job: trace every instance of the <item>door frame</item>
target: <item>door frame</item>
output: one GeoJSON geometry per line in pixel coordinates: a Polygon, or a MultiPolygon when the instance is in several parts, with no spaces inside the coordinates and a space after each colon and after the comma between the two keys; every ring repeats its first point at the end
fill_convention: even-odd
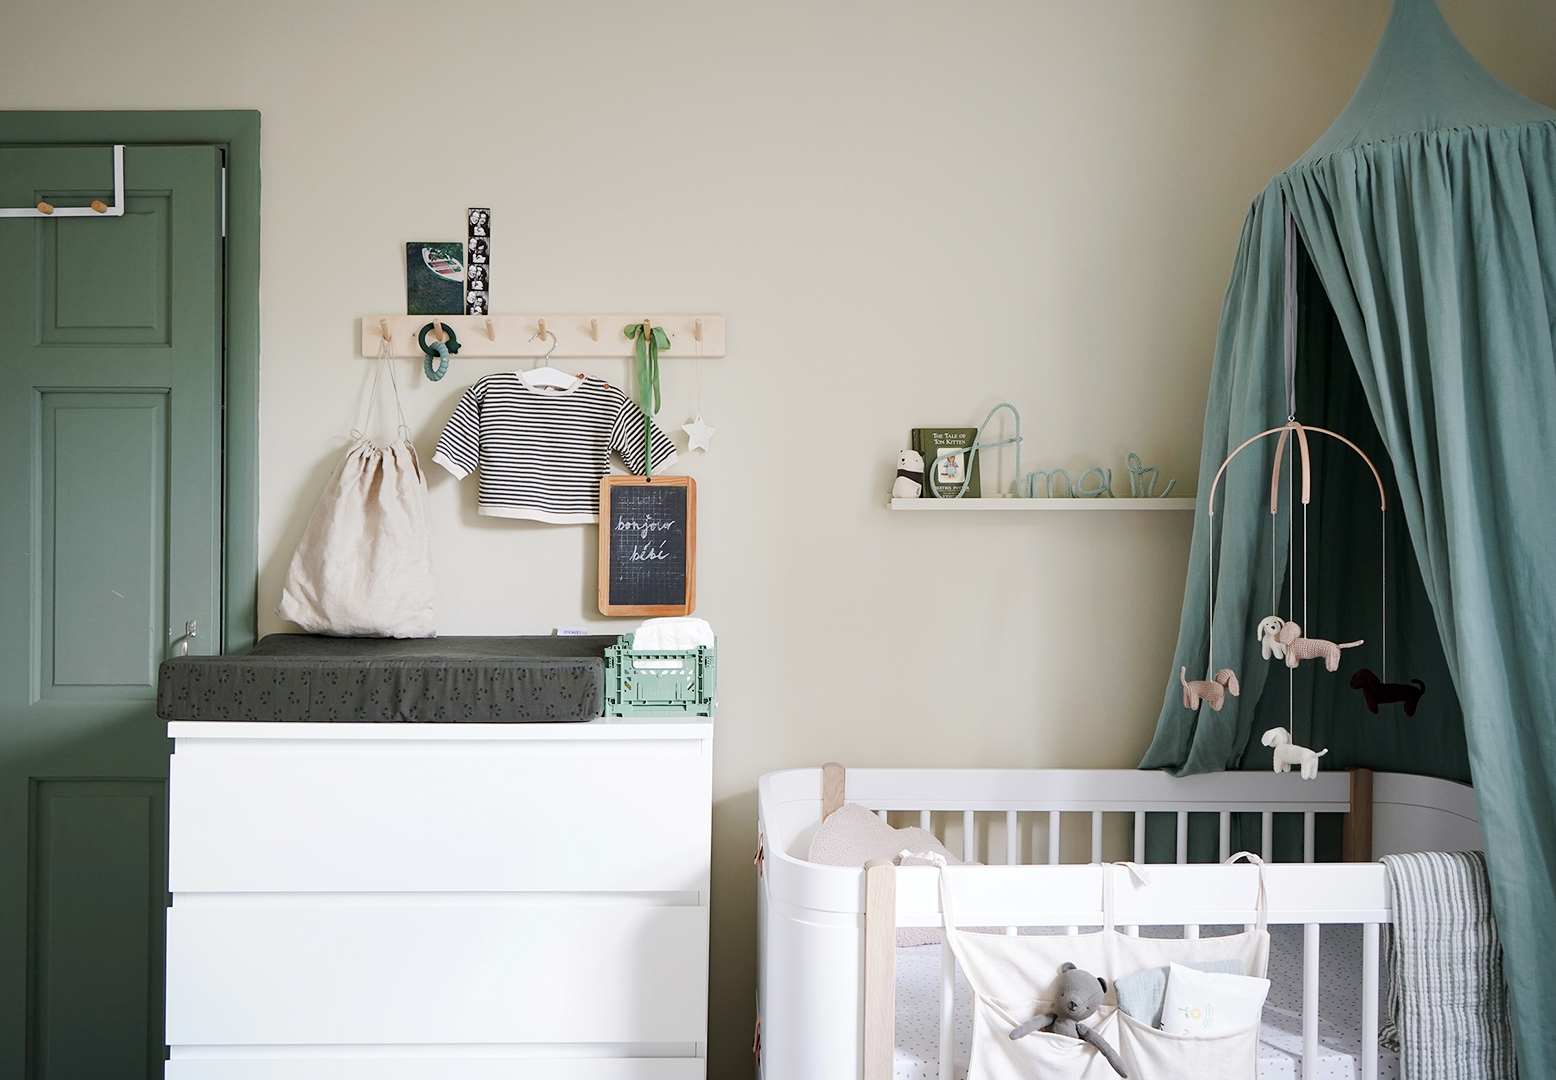
{"type": "Polygon", "coordinates": [[[222,446],[223,450],[220,652],[244,652],[255,642],[257,627],[258,539],[258,457],[260,221],[260,113],[256,110],[218,111],[0,111],[0,145],[35,146],[86,144],[214,145],[223,150],[226,167],[222,446]]]}

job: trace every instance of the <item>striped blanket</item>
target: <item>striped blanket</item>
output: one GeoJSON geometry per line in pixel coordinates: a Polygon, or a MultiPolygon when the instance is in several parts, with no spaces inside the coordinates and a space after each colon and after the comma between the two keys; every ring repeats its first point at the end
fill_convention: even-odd
{"type": "Polygon", "coordinates": [[[1392,895],[1394,921],[1386,938],[1385,961],[1389,976],[1387,1013],[1380,1031],[1380,1042],[1400,1053],[1402,1080],[1515,1080],[1516,1068],[1502,953],[1493,913],[1484,855],[1479,852],[1453,853],[1430,852],[1384,856],[1392,895]]]}

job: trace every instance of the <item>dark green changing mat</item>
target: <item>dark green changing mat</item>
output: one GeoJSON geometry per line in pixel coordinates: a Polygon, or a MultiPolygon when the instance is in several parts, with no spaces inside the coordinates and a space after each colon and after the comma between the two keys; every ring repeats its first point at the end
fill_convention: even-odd
{"type": "Polygon", "coordinates": [[[426,639],[347,638],[291,634],[268,635],[247,655],[174,658],[159,666],[158,715],[166,720],[309,722],[511,723],[588,721],[604,712],[604,651],[619,640],[614,636],[562,637],[442,637],[426,639]]]}

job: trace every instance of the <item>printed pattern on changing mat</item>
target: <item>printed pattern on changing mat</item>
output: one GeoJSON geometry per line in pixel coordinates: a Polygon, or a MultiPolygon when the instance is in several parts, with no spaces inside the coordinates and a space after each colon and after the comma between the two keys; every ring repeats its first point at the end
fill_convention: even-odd
{"type": "Polygon", "coordinates": [[[586,720],[601,715],[603,706],[597,660],[577,659],[542,660],[493,668],[452,662],[358,665],[342,668],[326,661],[271,659],[261,667],[243,668],[217,662],[199,663],[192,660],[163,663],[158,692],[158,715],[164,719],[317,722],[487,723],[586,720]]]}
{"type": "MultiPolygon", "coordinates": [[[[941,944],[898,948],[896,956],[896,996],[894,1080],[939,1080],[939,1029],[941,962],[941,944]]],[[[956,977],[954,1080],[966,1080],[972,1025],[970,991],[958,965],[956,977]]]]}

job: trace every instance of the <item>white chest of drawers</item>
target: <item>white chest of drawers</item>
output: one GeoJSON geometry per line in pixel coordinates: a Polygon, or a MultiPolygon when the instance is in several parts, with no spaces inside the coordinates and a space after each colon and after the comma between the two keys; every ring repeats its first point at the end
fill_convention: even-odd
{"type": "Polygon", "coordinates": [[[168,1080],[702,1080],[705,1071],[712,723],[642,720],[563,724],[463,725],[174,722],[171,767],[167,1002],[168,1080]]]}

